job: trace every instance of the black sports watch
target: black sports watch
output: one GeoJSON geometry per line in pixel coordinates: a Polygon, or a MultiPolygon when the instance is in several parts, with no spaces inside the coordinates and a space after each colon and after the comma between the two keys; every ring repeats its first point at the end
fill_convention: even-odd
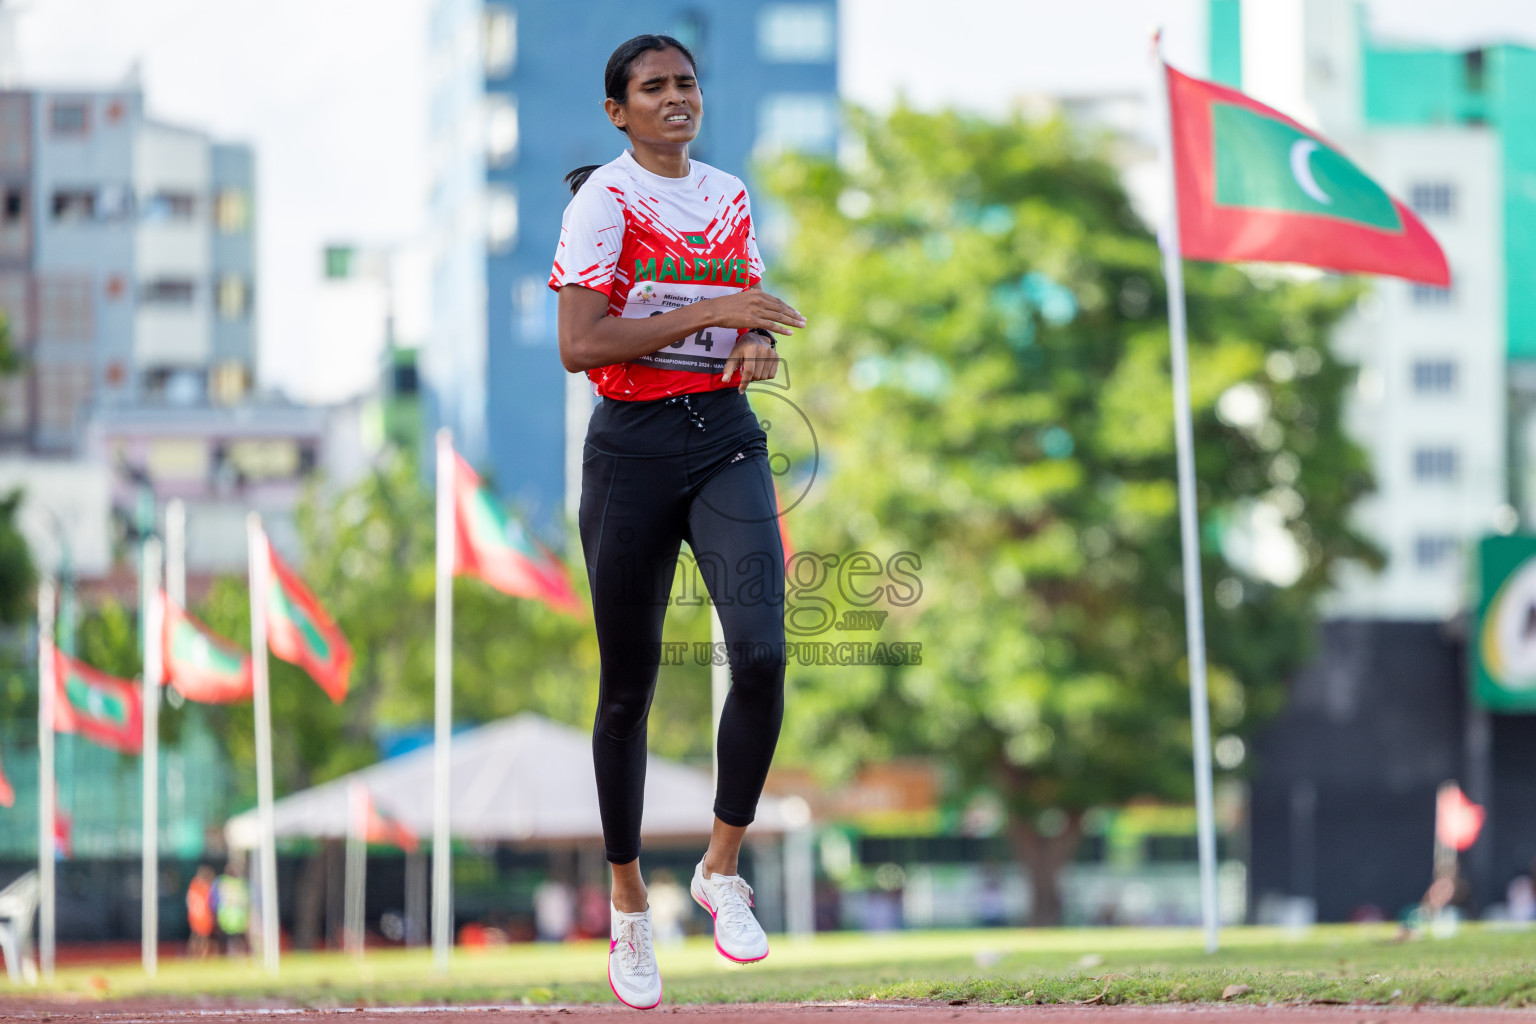
{"type": "Polygon", "coordinates": [[[774,336],[770,331],[760,328],[749,329],[748,333],[756,334],[762,336],[770,346],[776,350],[776,341],[774,336]]]}

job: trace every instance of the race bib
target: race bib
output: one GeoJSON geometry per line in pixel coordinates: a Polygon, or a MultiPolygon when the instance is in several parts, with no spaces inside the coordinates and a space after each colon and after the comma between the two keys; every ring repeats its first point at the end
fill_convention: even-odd
{"type": "MultiPolygon", "coordinates": [[[[636,364],[677,371],[716,374],[721,373],[740,332],[736,328],[712,327],[697,332],[659,351],[631,361],[636,364]]],[[[725,286],[682,282],[641,280],[631,288],[622,312],[624,318],[639,318],[659,315],[710,298],[734,294],[741,289],[725,286]]]]}

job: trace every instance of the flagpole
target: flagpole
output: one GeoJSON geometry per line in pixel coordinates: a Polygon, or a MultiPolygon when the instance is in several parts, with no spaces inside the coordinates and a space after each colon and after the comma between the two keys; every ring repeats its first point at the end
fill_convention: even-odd
{"type": "Polygon", "coordinates": [[[55,956],[55,920],[56,798],[54,754],[54,705],[56,697],[55,661],[53,649],[55,582],[46,576],[38,587],[38,635],[39,693],[38,742],[40,763],[39,774],[39,878],[40,886],[39,917],[39,955],[42,979],[47,983],[53,980],[55,956]]]}
{"type": "Polygon", "coordinates": [[[1172,114],[1168,96],[1168,75],[1158,34],[1157,45],[1158,82],[1155,89],[1160,131],[1160,160],[1168,192],[1168,212],[1159,237],[1167,286],[1185,606],[1202,919],[1207,953],[1215,953],[1219,944],[1214,816],[1203,606],[1189,376],[1186,310],[1179,228],[1178,198],[1173,151],[1172,114]]]}
{"type": "Polygon", "coordinates": [[[436,969],[443,973],[449,969],[453,921],[451,878],[450,770],[451,760],[453,577],[455,557],[455,458],[450,429],[442,426],[436,433],[436,598],[434,664],[435,671],[433,847],[432,856],[432,942],[436,969]]]}
{"type": "Polygon", "coordinates": [[[263,962],[267,972],[277,974],[280,965],[278,925],[270,703],[268,666],[267,609],[270,557],[259,513],[251,512],[247,518],[248,538],[252,666],[257,769],[261,929],[263,962]]]}
{"type": "Polygon", "coordinates": [[[364,950],[364,901],[366,881],[366,847],[367,813],[365,802],[368,797],[361,783],[354,780],[349,787],[349,807],[348,830],[345,849],[344,880],[344,947],[351,954],[361,956],[364,950]]]}
{"type": "Polygon", "coordinates": [[[163,673],[160,579],[162,544],[158,538],[149,537],[142,546],[140,613],[143,620],[142,729],[142,781],[141,956],[144,970],[152,978],[156,975],[158,963],[158,730],[158,714],[163,673]]]}

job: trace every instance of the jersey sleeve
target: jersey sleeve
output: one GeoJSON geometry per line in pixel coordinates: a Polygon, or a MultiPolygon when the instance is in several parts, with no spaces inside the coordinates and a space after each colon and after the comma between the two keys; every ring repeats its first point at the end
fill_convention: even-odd
{"type": "Polygon", "coordinates": [[[624,228],[624,208],[621,196],[608,185],[590,181],[581,188],[568,205],[563,215],[561,233],[548,285],[557,292],[565,285],[575,284],[610,295],[623,240],[624,228]]]}
{"type": "Polygon", "coordinates": [[[747,201],[747,220],[748,224],[747,251],[749,278],[749,287],[754,287],[760,285],[764,274],[764,265],[759,252],[756,236],[755,223],[751,210],[749,195],[747,201]]]}

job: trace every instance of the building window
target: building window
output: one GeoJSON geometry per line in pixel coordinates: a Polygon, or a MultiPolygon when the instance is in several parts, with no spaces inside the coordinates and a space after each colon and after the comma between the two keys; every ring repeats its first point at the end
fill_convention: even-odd
{"type": "Polygon", "coordinates": [[[73,101],[55,100],[51,106],[50,123],[52,134],[58,136],[84,136],[88,129],[88,107],[84,101],[73,101]]]}
{"type": "Polygon", "coordinates": [[[1422,447],[1415,450],[1413,457],[1414,475],[1416,480],[1427,483],[1437,483],[1454,482],[1458,475],[1458,453],[1454,448],[1444,447],[1422,447]]]}
{"type": "Polygon", "coordinates": [[[484,71],[486,78],[499,78],[510,74],[515,66],[517,48],[515,11],[502,5],[488,4],[483,12],[483,31],[482,40],[484,71]]]}
{"type": "Polygon", "coordinates": [[[81,223],[95,220],[97,191],[93,189],[56,189],[52,197],[52,219],[57,223],[81,223]]]}
{"type": "Polygon", "coordinates": [[[225,234],[239,234],[247,232],[250,226],[251,207],[249,194],[244,189],[230,188],[219,192],[215,200],[215,221],[218,232],[225,234]]]}
{"type": "Polygon", "coordinates": [[[0,93],[0,168],[25,171],[30,170],[31,128],[31,98],[28,93],[14,93],[7,94],[0,93]]]}
{"type": "Polygon", "coordinates": [[[175,221],[188,221],[194,217],[196,208],[196,197],[189,192],[163,190],[155,193],[146,201],[144,209],[144,219],[152,221],[170,220],[175,221]]]}
{"type": "Polygon", "coordinates": [[[509,253],[516,245],[519,226],[519,213],[516,192],[508,185],[495,185],[488,187],[486,197],[486,220],[487,244],[490,251],[497,253],[509,253]]]}
{"type": "Polygon", "coordinates": [[[17,226],[24,220],[26,211],[25,190],[18,186],[6,187],[3,196],[3,204],[0,204],[0,223],[7,227],[17,226]]]}
{"type": "Polygon", "coordinates": [[[79,278],[41,277],[37,282],[38,337],[44,341],[69,342],[90,342],[93,338],[93,308],[91,283],[89,279],[79,278]]]}
{"type": "Polygon", "coordinates": [[[506,94],[492,94],[485,97],[487,155],[488,161],[492,167],[504,167],[516,161],[519,142],[519,125],[517,97],[506,94]]]}
{"type": "Polygon", "coordinates": [[[40,429],[48,432],[63,433],[74,431],[80,409],[89,402],[92,391],[91,366],[79,364],[42,364],[36,370],[38,401],[37,410],[40,429]]]}
{"type": "Polygon", "coordinates": [[[140,287],[140,302],[149,305],[191,305],[195,296],[195,285],[192,280],[183,278],[158,278],[143,283],[140,287]]]}
{"type": "Polygon", "coordinates": [[[1415,562],[1420,569],[1431,569],[1441,566],[1455,555],[1459,546],[1455,536],[1437,535],[1421,535],[1415,539],[1415,562]]]}
{"type": "Polygon", "coordinates": [[[249,388],[249,374],[245,365],[237,361],[227,361],[216,364],[211,370],[209,384],[210,399],[217,405],[236,405],[246,394],[249,388]]]}
{"type": "Polygon", "coordinates": [[[1444,182],[1416,183],[1410,188],[1410,202],[1414,211],[1422,215],[1448,217],[1454,215],[1455,199],[1455,189],[1452,184],[1444,182]]]}
{"type": "Polygon", "coordinates": [[[251,303],[251,289],[246,279],[236,275],[225,275],[219,281],[217,291],[217,306],[220,317],[226,320],[244,320],[249,314],[251,303]]]}
{"type": "Polygon", "coordinates": [[[1449,306],[1452,301],[1452,289],[1420,284],[1414,284],[1411,289],[1412,301],[1415,306],[1426,307],[1440,307],[1449,306]]]}
{"type": "Polygon", "coordinates": [[[836,98],[825,94],[811,93],[785,93],[770,96],[761,101],[759,108],[758,144],[766,149],[823,150],[830,148],[835,141],[837,126],[836,98]]]}
{"type": "Polygon", "coordinates": [[[773,62],[826,63],[834,59],[836,42],[835,19],[832,6],[824,4],[784,4],[771,4],[760,11],[758,19],[758,36],[759,54],[763,60],[773,62]]]}
{"type": "Polygon", "coordinates": [[[1457,380],[1457,364],[1450,360],[1417,360],[1413,366],[1413,385],[1415,392],[1423,394],[1443,394],[1455,392],[1457,380]]]}

